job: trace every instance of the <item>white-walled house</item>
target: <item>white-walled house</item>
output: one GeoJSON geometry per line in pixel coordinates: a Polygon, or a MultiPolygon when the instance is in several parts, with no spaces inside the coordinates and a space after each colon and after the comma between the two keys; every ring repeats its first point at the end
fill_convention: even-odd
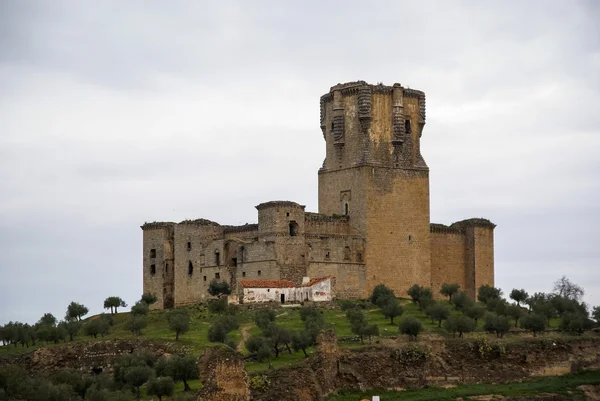
{"type": "Polygon", "coordinates": [[[291,302],[314,301],[328,301],[332,300],[332,289],[331,276],[312,279],[305,277],[301,286],[297,287],[292,281],[284,280],[240,280],[241,296],[240,302],[244,303],[267,302],[278,302],[282,303],[291,302]]]}

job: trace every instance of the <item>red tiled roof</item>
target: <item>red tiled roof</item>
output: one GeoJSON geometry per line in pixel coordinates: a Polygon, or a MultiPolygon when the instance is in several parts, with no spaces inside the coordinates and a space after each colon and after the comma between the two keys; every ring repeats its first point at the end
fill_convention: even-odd
{"type": "Polygon", "coordinates": [[[294,288],[295,284],[291,281],[285,280],[240,280],[241,286],[245,288],[294,288]]]}
{"type": "Polygon", "coordinates": [[[311,279],[308,283],[301,285],[301,287],[309,287],[313,285],[331,278],[333,278],[333,276],[323,276],[325,277],[315,278],[311,279]]]}

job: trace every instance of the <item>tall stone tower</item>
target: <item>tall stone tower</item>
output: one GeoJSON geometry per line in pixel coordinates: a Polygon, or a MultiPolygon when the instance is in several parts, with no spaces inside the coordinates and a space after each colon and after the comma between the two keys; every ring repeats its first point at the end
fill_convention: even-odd
{"type": "Polygon", "coordinates": [[[420,140],[425,122],[425,94],[421,91],[405,88],[398,84],[391,86],[369,84],[363,81],[334,85],[328,93],[320,97],[321,127],[326,144],[326,157],[319,172],[319,212],[325,214],[347,214],[352,227],[360,232],[366,240],[366,281],[362,296],[367,296],[376,284],[383,283],[395,290],[396,294],[404,294],[411,285],[416,283],[429,287],[431,282],[429,170],[420,152],[420,140]]]}

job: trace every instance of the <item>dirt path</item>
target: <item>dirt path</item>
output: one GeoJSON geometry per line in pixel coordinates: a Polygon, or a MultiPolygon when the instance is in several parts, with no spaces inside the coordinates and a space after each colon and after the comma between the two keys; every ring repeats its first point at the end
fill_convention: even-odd
{"type": "Polygon", "coordinates": [[[241,353],[244,351],[244,345],[246,341],[248,338],[248,333],[249,329],[254,325],[251,323],[246,323],[248,324],[244,324],[241,328],[241,338],[242,336],[240,343],[238,344],[237,351],[241,353]]]}

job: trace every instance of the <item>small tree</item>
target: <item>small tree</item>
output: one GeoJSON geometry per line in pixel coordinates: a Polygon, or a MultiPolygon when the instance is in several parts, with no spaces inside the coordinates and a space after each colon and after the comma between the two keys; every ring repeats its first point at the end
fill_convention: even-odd
{"type": "Polygon", "coordinates": [[[40,319],[37,324],[40,325],[52,326],[56,326],[57,322],[57,320],[55,316],[50,313],[45,313],[40,319]]]}
{"type": "Polygon", "coordinates": [[[534,337],[535,337],[537,333],[545,329],[545,317],[532,313],[525,316],[521,319],[521,327],[532,332],[534,337]]]}
{"type": "Polygon", "coordinates": [[[425,310],[434,303],[433,296],[432,292],[430,288],[422,288],[418,302],[419,306],[419,309],[423,311],[425,310]]]}
{"type": "Polygon", "coordinates": [[[403,307],[399,304],[398,300],[394,297],[390,297],[384,300],[388,301],[381,306],[381,312],[385,317],[390,319],[390,324],[393,325],[394,323],[394,318],[401,315],[404,311],[403,307]]]}
{"type": "Polygon", "coordinates": [[[82,316],[86,315],[89,311],[89,309],[83,305],[75,302],[71,302],[68,306],[65,319],[68,320],[76,319],[80,321],[82,316]]]}
{"type": "Polygon", "coordinates": [[[458,332],[459,334],[459,338],[462,338],[464,332],[471,332],[475,330],[476,326],[476,321],[464,315],[455,315],[448,318],[444,323],[444,327],[448,332],[452,332],[453,336],[458,332]]]}
{"type": "Polygon", "coordinates": [[[137,301],[131,308],[131,314],[134,316],[146,316],[149,312],[149,308],[148,304],[144,301],[137,301]]]}
{"type": "Polygon", "coordinates": [[[600,306],[597,306],[593,308],[592,315],[593,319],[597,322],[595,323],[600,323],[600,306]]]}
{"type": "Polygon", "coordinates": [[[508,332],[510,328],[510,324],[507,317],[503,316],[499,316],[489,313],[485,317],[484,330],[490,332],[494,332],[498,338],[502,338],[504,334],[508,332]]]}
{"type": "Polygon", "coordinates": [[[125,382],[129,384],[136,389],[138,400],[140,397],[140,387],[147,382],[152,375],[153,372],[151,368],[147,366],[132,366],[125,369],[124,376],[125,382]]]}
{"type": "Polygon", "coordinates": [[[196,368],[196,362],[194,358],[190,356],[184,356],[174,355],[168,359],[162,358],[156,363],[156,371],[158,376],[168,376],[172,378],[174,382],[182,381],[184,385],[184,391],[190,391],[191,389],[187,380],[198,379],[198,372],[196,368]]]}
{"type": "Polygon", "coordinates": [[[219,281],[215,279],[213,279],[210,284],[208,290],[209,294],[213,296],[220,297],[223,295],[227,295],[231,294],[231,289],[230,284],[224,281],[219,281]]]}
{"type": "Polygon", "coordinates": [[[440,303],[436,303],[427,309],[427,314],[431,317],[432,321],[438,321],[438,327],[441,327],[442,321],[448,319],[450,316],[450,310],[447,306],[440,303]]]}
{"type": "Polygon", "coordinates": [[[358,309],[351,309],[346,312],[346,316],[349,322],[350,322],[351,330],[354,334],[358,335],[362,343],[364,343],[364,336],[366,335],[370,337],[377,331],[378,334],[378,329],[371,327],[373,325],[369,325],[363,311],[358,309]]]}
{"type": "Polygon", "coordinates": [[[70,341],[73,341],[74,338],[77,334],[81,327],[81,322],[72,320],[70,321],[63,321],[59,323],[59,326],[63,327],[69,337],[70,341]]]}
{"type": "Polygon", "coordinates": [[[167,314],[167,318],[170,329],[176,333],[176,341],[179,340],[180,334],[187,332],[189,329],[190,317],[189,312],[185,309],[171,309],[167,314]]]}
{"type": "Polygon", "coordinates": [[[271,362],[272,350],[266,338],[262,336],[258,336],[252,335],[246,342],[246,347],[249,352],[259,361],[268,360],[269,368],[272,368],[271,362]]]}
{"type": "Polygon", "coordinates": [[[468,307],[472,305],[473,303],[466,293],[467,292],[461,291],[460,291],[452,297],[452,302],[457,310],[463,310],[468,307]]]}
{"type": "Polygon", "coordinates": [[[107,297],[104,301],[104,309],[109,309],[110,307],[111,313],[111,314],[118,313],[118,307],[127,307],[127,305],[124,300],[119,297],[115,296],[110,296],[112,297],[107,297]]]}
{"type": "Polygon", "coordinates": [[[464,308],[464,314],[470,318],[475,320],[477,324],[478,320],[484,316],[486,312],[486,308],[482,305],[477,305],[475,304],[464,308]]]}
{"type": "Polygon", "coordinates": [[[528,298],[529,298],[529,294],[523,289],[513,289],[510,294],[509,297],[516,302],[519,307],[521,302],[525,303],[528,298]]]}
{"type": "Polygon", "coordinates": [[[381,308],[387,301],[388,298],[395,298],[394,291],[389,288],[383,284],[378,284],[373,290],[370,299],[371,303],[381,308]]]}
{"type": "Polygon", "coordinates": [[[292,338],[292,348],[297,352],[300,350],[302,350],[305,356],[308,357],[307,349],[314,344],[312,336],[310,332],[304,330],[295,332],[292,338]]]}
{"type": "Polygon", "coordinates": [[[445,283],[441,285],[440,293],[443,295],[448,296],[450,302],[451,301],[454,294],[458,293],[458,292],[460,288],[459,284],[449,284],[445,283]]]}
{"type": "Polygon", "coordinates": [[[581,313],[571,312],[565,312],[561,318],[560,325],[560,329],[562,330],[574,332],[580,335],[586,330],[590,330],[593,326],[593,322],[585,315],[581,313]]]}
{"type": "Polygon", "coordinates": [[[147,319],[145,315],[133,315],[130,319],[128,325],[129,330],[134,334],[138,336],[142,335],[142,329],[143,329],[148,326],[147,325],[147,319]]]}
{"type": "Polygon", "coordinates": [[[424,288],[417,284],[412,285],[406,293],[410,296],[413,303],[418,303],[423,289],[424,288]]]}
{"type": "Polygon", "coordinates": [[[407,316],[400,320],[399,329],[402,334],[406,334],[412,339],[416,341],[418,334],[422,331],[422,326],[421,321],[411,316],[407,316]]]}
{"type": "Polygon", "coordinates": [[[161,401],[163,396],[169,396],[173,395],[174,389],[174,380],[170,377],[159,377],[148,380],[147,391],[148,395],[156,395],[159,399],[161,401]]]}
{"type": "Polygon", "coordinates": [[[109,333],[109,324],[102,319],[98,318],[93,318],[84,324],[83,327],[84,334],[87,335],[94,337],[92,338],[97,338],[97,335],[101,335],[101,337],[109,333]]]}
{"type": "Polygon", "coordinates": [[[512,304],[513,305],[508,305],[506,309],[506,314],[515,320],[515,327],[518,327],[518,322],[521,317],[526,313],[520,306],[512,304]]]}
{"type": "Polygon", "coordinates": [[[570,299],[579,301],[584,295],[584,291],[582,287],[576,284],[571,282],[564,274],[561,278],[554,283],[553,292],[557,295],[570,299]]]}
{"type": "Polygon", "coordinates": [[[492,299],[500,299],[502,295],[502,290],[498,288],[487,285],[481,285],[478,290],[478,294],[477,299],[487,305],[488,301],[492,299]]]}
{"type": "Polygon", "coordinates": [[[154,294],[150,293],[144,293],[141,297],[140,301],[141,301],[147,304],[147,305],[151,305],[157,302],[157,298],[154,294]]]}

